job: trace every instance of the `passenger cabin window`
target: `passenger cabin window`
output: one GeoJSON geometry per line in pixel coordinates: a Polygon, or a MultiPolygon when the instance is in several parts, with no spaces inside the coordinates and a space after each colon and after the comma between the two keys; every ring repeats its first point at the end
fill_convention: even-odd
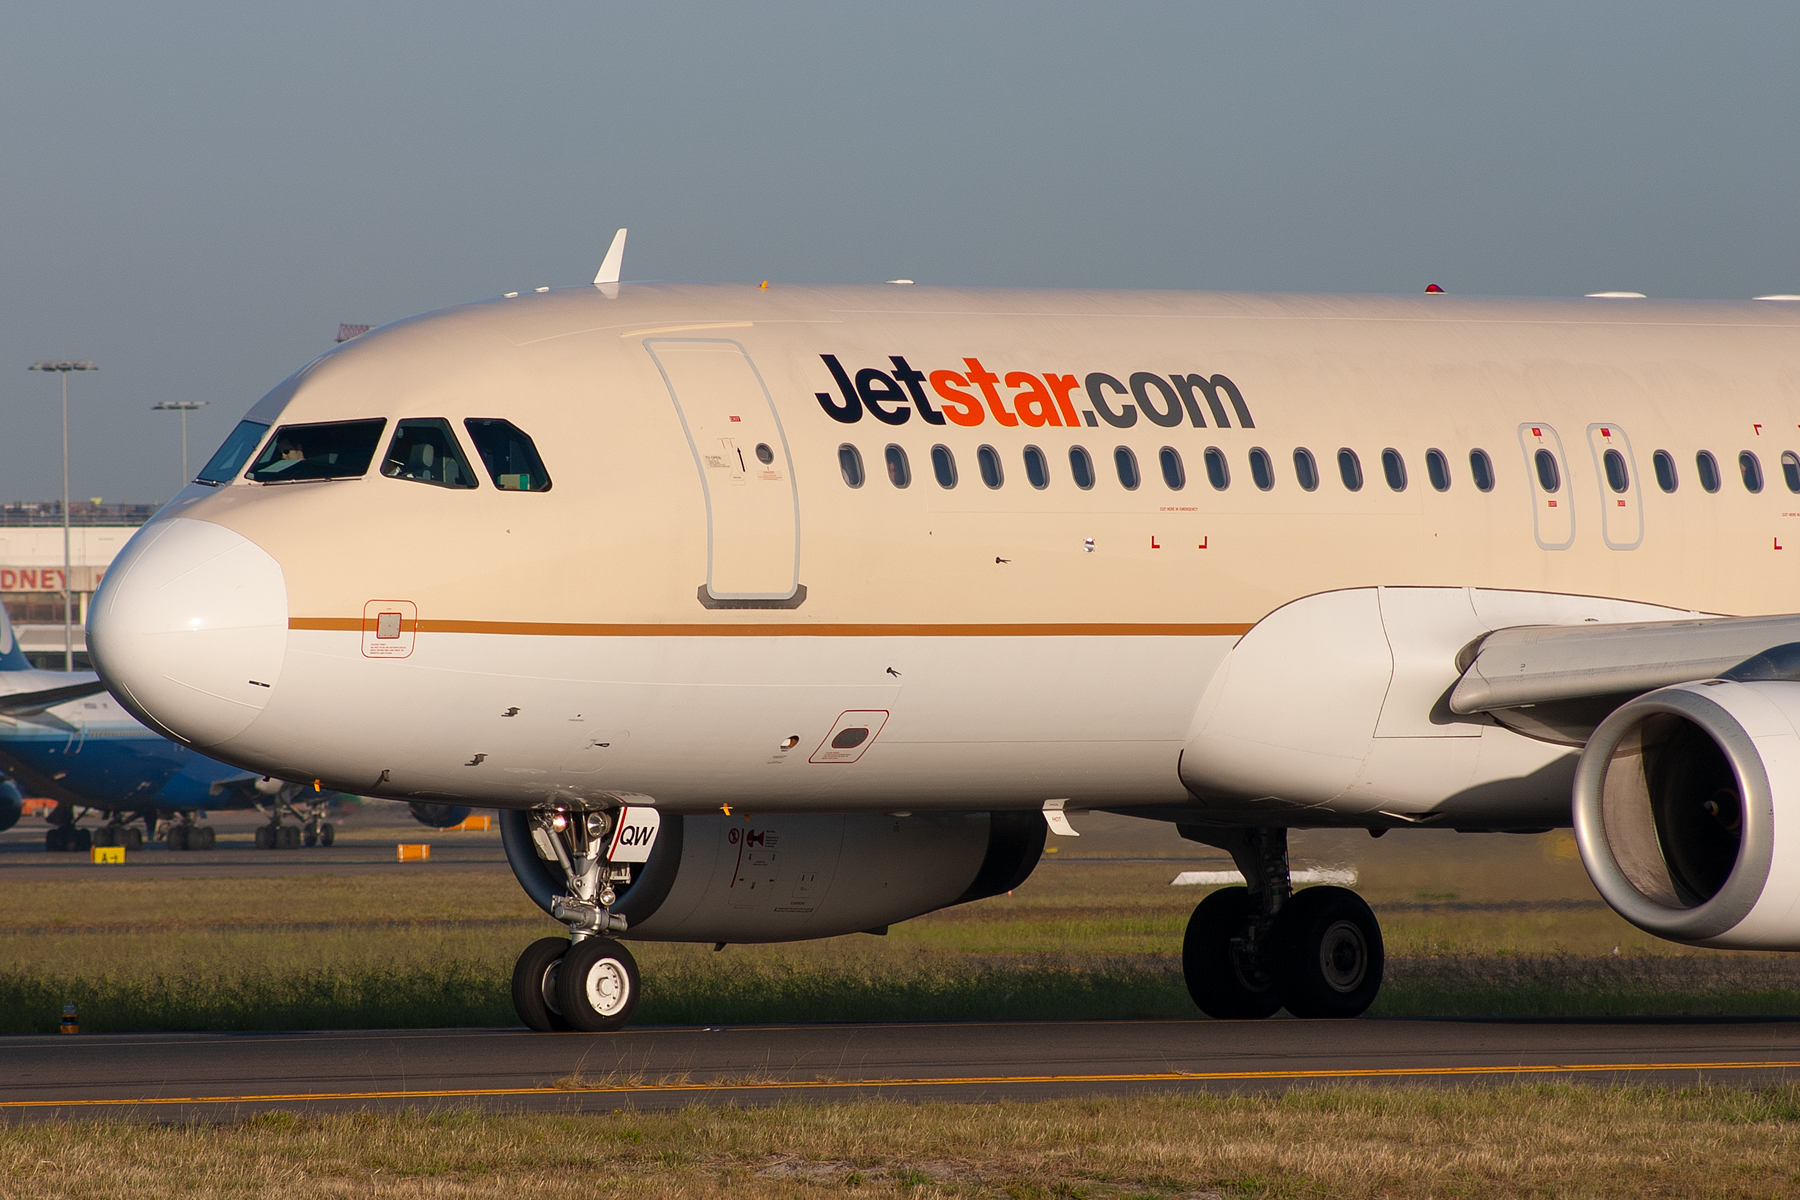
{"type": "Polygon", "coordinates": [[[1296,448],[1292,454],[1297,481],[1304,491],[1315,491],[1319,483],[1319,475],[1315,458],[1307,448],[1296,448]]]}
{"type": "Polygon", "coordinates": [[[954,456],[947,446],[940,444],[932,446],[931,455],[934,475],[938,484],[946,490],[952,489],[957,485],[958,475],[954,456]]]}
{"type": "Polygon", "coordinates": [[[1120,483],[1127,490],[1134,490],[1141,484],[1138,465],[1134,452],[1128,447],[1120,446],[1115,449],[1114,455],[1115,465],[1120,483]]]}
{"type": "Polygon", "coordinates": [[[1556,493],[1560,488],[1560,469],[1554,454],[1546,448],[1540,448],[1534,454],[1534,466],[1542,490],[1547,493],[1556,493]]]}
{"type": "Polygon", "coordinates": [[[1800,493],[1800,457],[1790,451],[1782,454],[1781,463],[1784,480],[1789,491],[1795,493],[1800,493]]]}
{"type": "Polygon", "coordinates": [[[1092,459],[1085,447],[1075,446],[1070,449],[1069,455],[1072,478],[1078,488],[1085,490],[1093,489],[1096,479],[1092,459]]]}
{"type": "Polygon", "coordinates": [[[1229,487],[1230,481],[1229,464],[1222,450],[1216,447],[1208,447],[1204,454],[1204,464],[1209,483],[1216,490],[1224,490],[1229,487]]]}
{"type": "Polygon", "coordinates": [[[1273,488],[1275,480],[1270,457],[1264,448],[1254,447],[1249,451],[1249,461],[1254,485],[1260,490],[1268,491],[1273,488]]]}
{"type": "Polygon", "coordinates": [[[1711,452],[1703,450],[1696,454],[1697,475],[1703,490],[1709,493],[1717,493],[1721,485],[1721,477],[1716,459],[1711,452]]]}
{"type": "Polygon", "coordinates": [[[911,481],[910,464],[905,450],[896,444],[889,444],[885,450],[885,460],[888,476],[893,486],[900,489],[908,488],[911,481]]]}
{"type": "Polygon", "coordinates": [[[502,491],[545,492],[551,489],[552,482],[531,438],[507,420],[469,418],[463,423],[494,485],[502,491]]]}
{"type": "Polygon", "coordinates": [[[241,421],[196,476],[196,481],[217,485],[228,483],[244,466],[269,428],[268,424],[245,420],[241,421]]]}
{"type": "Polygon", "coordinates": [[[1653,456],[1653,468],[1658,486],[1664,493],[1674,493],[1678,486],[1678,478],[1675,460],[1671,454],[1665,450],[1657,450],[1653,456]]]}
{"type": "Polygon", "coordinates": [[[1033,444],[1024,449],[1024,460],[1028,481],[1034,489],[1042,490],[1047,487],[1049,480],[1047,460],[1042,450],[1033,444]]]}
{"type": "Polygon", "coordinates": [[[1395,448],[1386,448],[1382,454],[1383,470],[1386,481],[1391,490],[1402,493],[1407,487],[1408,479],[1404,461],[1400,453],[1395,448]]]}
{"type": "Polygon", "coordinates": [[[858,449],[853,444],[845,443],[838,448],[838,458],[841,474],[846,485],[854,489],[862,487],[866,477],[862,458],[858,449]]]}
{"type": "Polygon", "coordinates": [[[1441,450],[1433,448],[1427,450],[1426,459],[1428,478],[1433,489],[1441,493],[1449,490],[1451,483],[1447,458],[1441,450]]]}
{"type": "Polygon", "coordinates": [[[1359,491],[1363,485],[1363,477],[1359,458],[1355,452],[1348,448],[1341,448],[1337,456],[1341,479],[1347,490],[1354,492],[1359,491]]]}
{"type": "Polygon", "coordinates": [[[990,489],[998,489],[1003,486],[1004,479],[1002,462],[998,453],[992,445],[983,445],[978,448],[977,455],[978,470],[984,485],[990,489]]]}
{"type": "Polygon", "coordinates": [[[478,485],[447,420],[439,418],[401,420],[398,424],[381,469],[383,476],[453,488],[473,488],[478,485]]]}
{"type": "Polygon", "coordinates": [[[1754,494],[1762,492],[1764,481],[1760,460],[1753,452],[1745,451],[1739,454],[1740,475],[1747,491],[1754,494]]]}
{"type": "Polygon", "coordinates": [[[1164,446],[1159,453],[1159,463],[1165,483],[1170,490],[1178,491],[1185,487],[1185,466],[1178,451],[1172,447],[1164,446]]]}
{"type": "Polygon", "coordinates": [[[279,483],[354,478],[366,475],[387,421],[382,419],[282,426],[270,440],[247,475],[252,482],[279,483]]]}
{"type": "Polygon", "coordinates": [[[1491,458],[1483,449],[1473,449],[1470,454],[1470,464],[1472,480],[1479,491],[1484,493],[1492,491],[1495,485],[1495,478],[1491,458]]]}
{"type": "Polygon", "coordinates": [[[1616,449],[1607,449],[1603,455],[1602,464],[1608,487],[1616,494],[1622,494],[1629,490],[1629,473],[1623,454],[1616,449]]]}

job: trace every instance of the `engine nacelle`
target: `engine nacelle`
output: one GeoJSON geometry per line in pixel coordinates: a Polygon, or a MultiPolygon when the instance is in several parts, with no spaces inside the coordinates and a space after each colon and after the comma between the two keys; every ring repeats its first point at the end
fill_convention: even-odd
{"type": "MultiPolygon", "coordinates": [[[[646,862],[632,864],[633,878],[610,910],[628,922],[624,938],[654,941],[753,943],[810,939],[878,929],[931,911],[1012,890],[1027,878],[1041,857],[1047,828],[1040,812],[885,815],[784,814],[743,816],[664,814],[646,862]]],[[[500,821],[509,861],[526,892],[548,913],[552,897],[565,891],[561,870],[534,841],[525,812],[501,810],[500,821]]]]}
{"type": "Polygon", "coordinates": [[[431,828],[440,829],[448,829],[460,824],[471,814],[471,808],[467,806],[414,802],[409,805],[410,815],[417,821],[431,828]]]}
{"type": "Polygon", "coordinates": [[[0,777],[0,833],[15,826],[23,814],[24,802],[23,794],[15,783],[8,778],[0,777]]]}
{"type": "Polygon", "coordinates": [[[1597,727],[1578,763],[1574,787],[1574,825],[1584,863],[1603,899],[1634,925],[1667,940],[1719,948],[1800,950],[1800,683],[1712,681],[1661,688],[1626,703],[1597,727]]]}

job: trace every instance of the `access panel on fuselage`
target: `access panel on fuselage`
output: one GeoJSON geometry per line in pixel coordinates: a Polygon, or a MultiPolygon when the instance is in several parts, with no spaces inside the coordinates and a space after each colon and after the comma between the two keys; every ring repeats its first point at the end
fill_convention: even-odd
{"type": "Polygon", "coordinates": [[[662,373],[686,429],[705,492],[709,520],[707,592],[715,598],[782,600],[796,595],[798,581],[798,517],[791,462],[779,421],[760,377],[743,348],[734,341],[710,339],[655,339],[644,342],[662,373]]]}

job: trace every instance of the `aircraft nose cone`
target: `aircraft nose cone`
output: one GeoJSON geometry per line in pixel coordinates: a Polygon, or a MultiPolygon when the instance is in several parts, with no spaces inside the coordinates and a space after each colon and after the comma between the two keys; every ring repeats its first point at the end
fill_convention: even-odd
{"type": "Polygon", "coordinates": [[[243,732],[260,713],[278,682],[286,652],[288,613],[287,592],[282,568],[268,553],[237,533],[211,522],[179,517],[147,526],[131,540],[107,573],[89,609],[88,646],[97,670],[111,689],[141,720],[199,748],[215,746],[243,732]]]}

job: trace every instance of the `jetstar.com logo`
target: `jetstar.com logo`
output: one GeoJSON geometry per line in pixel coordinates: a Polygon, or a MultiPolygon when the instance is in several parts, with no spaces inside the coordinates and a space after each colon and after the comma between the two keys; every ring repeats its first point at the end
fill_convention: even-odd
{"type": "Polygon", "coordinates": [[[1207,428],[1209,415],[1216,427],[1255,428],[1249,409],[1238,387],[1226,375],[1131,373],[1126,383],[1111,374],[1094,371],[1078,382],[1076,375],[1011,371],[1001,377],[973,357],[962,359],[963,370],[918,371],[903,356],[890,356],[891,371],[866,366],[851,376],[834,354],[820,355],[835,382],[838,393],[815,393],[825,412],[841,423],[856,423],[865,413],[888,425],[903,425],[916,413],[926,424],[976,426],[990,417],[1002,426],[1098,426],[1102,421],[1115,428],[1131,428],[1141,416],[1156,426],[1173,428],[1186,422],[1197,428],[1207,428]]]}

